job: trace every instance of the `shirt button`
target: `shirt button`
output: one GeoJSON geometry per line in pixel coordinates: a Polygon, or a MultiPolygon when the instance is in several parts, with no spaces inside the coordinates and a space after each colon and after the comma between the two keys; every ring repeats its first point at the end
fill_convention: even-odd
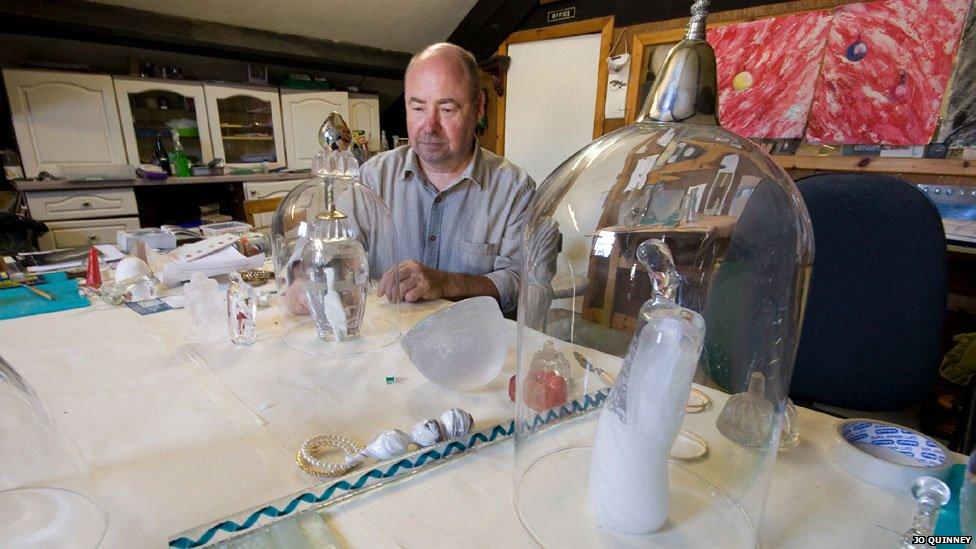
{"type": "Polygon", "coordinates": [[[442,197],[440,196],[436,196],[434,199],[434,203],[437,204],[438,204],[442,201],[442,197]]]}
{"type": "Polygon", "coordinates": [[[436,241],[436,235],[433,235],[433,234],[429,236],[429,241],[433,242],[436,241]]]}

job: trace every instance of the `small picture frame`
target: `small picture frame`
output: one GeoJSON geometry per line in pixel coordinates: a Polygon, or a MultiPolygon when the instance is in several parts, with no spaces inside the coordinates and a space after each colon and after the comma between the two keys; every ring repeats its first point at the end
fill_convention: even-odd
{"type": "Polygon", "coordinates": [[[248,64],[248,83],[257,84],[268,85],[268,70],[266,66],[260,65],[252,65],[248,64]]]}

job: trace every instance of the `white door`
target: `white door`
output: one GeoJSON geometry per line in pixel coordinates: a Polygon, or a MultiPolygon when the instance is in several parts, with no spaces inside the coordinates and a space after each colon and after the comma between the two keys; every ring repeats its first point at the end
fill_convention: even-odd
{"type": "Polygon", "coordinates": [[[596,105],[597,81],[600,59],[601,35],[598,33],[508,45],[508,54],[512,60],[506,78],[505,103],[504,156],[524,169],[539,184],[560,164],[592,140],[596,105]]]}
{"type": "Polygon", "coordinates": [[[368,138],[369,147],[372,153],[380,152],[380,131],[379,100],[378,96],[365,94],[350,94],[349,98],[350,126],[351,130],[363,130],[368,138]]]}
{"type": "Polygon", "coordinates": [[[126,164],[126,152],[123,140],[111,77],[103,75],[37,70],[4,69],[3,73],[12,114],[12,119],[26,177],[36,177],[41,170],[60,176],[60,165],[83,166],[104,166],[126,164]]]}
{"type": "Polygon", "coordinates": [[[265,163],[271,168],[283,167],[286,163],[279,96],[277,89],[257,86],[203,84],[214,156],[221,158],[230,166],[244,166],[265,163]]]}
{"type": "Polygon", "coordinates": [[[349,98],[347,92],[338,92],[306,91],[281,89],[281,101],[284,124],[288,169],[308,169],[317,152],[321,149],[318,139],[318,132],[325,119],[333,112],[338,112],[348,124],[350,123],[349,98]]]}
{"type": "Polygon", "coordinates": [[[203,88],[202,84],[138,78],[115,77],[114,82],[117,103],[129,164],[153,163],[156,132],[160,133],[167,151],[173,152],[172,130],[176,130],[185,153],[194,161],[209,162],[214,158],[203,88]]]}

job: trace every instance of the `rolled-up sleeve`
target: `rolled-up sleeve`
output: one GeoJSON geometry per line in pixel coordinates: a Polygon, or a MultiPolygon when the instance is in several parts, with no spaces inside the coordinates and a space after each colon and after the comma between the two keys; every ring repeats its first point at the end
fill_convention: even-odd
{"type": "Polygon", "coordinates": [[[494,283],[499,293],[501,311],[508,312],[517,307],[519,286],[522,263],[523,226],[528,219],[529,205],[535,193],[535,184],[529,177],[525,182],[519,186],[511,203],[504,232],[499,244],[498,254],[494,262],[494,270],[484,275],[494,283]]]}

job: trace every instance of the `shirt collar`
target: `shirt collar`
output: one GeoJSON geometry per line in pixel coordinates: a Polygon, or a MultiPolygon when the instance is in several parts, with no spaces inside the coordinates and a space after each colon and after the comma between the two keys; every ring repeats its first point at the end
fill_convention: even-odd
{"type": "MultiPolygon", "coordinates": [[[[483,188],[486,178],[484,172],[481,147],[479,142],[475,138],[474,147],[474,153],[470,162],[459,178],[458,182],[469,180],[483,188]]],[[[410,173],[420,175],[422,172],[416,153],[413,152],[412,148],[408,148],[406,160],[400,175],[401,180],[408,179],[410,173]]]]}

